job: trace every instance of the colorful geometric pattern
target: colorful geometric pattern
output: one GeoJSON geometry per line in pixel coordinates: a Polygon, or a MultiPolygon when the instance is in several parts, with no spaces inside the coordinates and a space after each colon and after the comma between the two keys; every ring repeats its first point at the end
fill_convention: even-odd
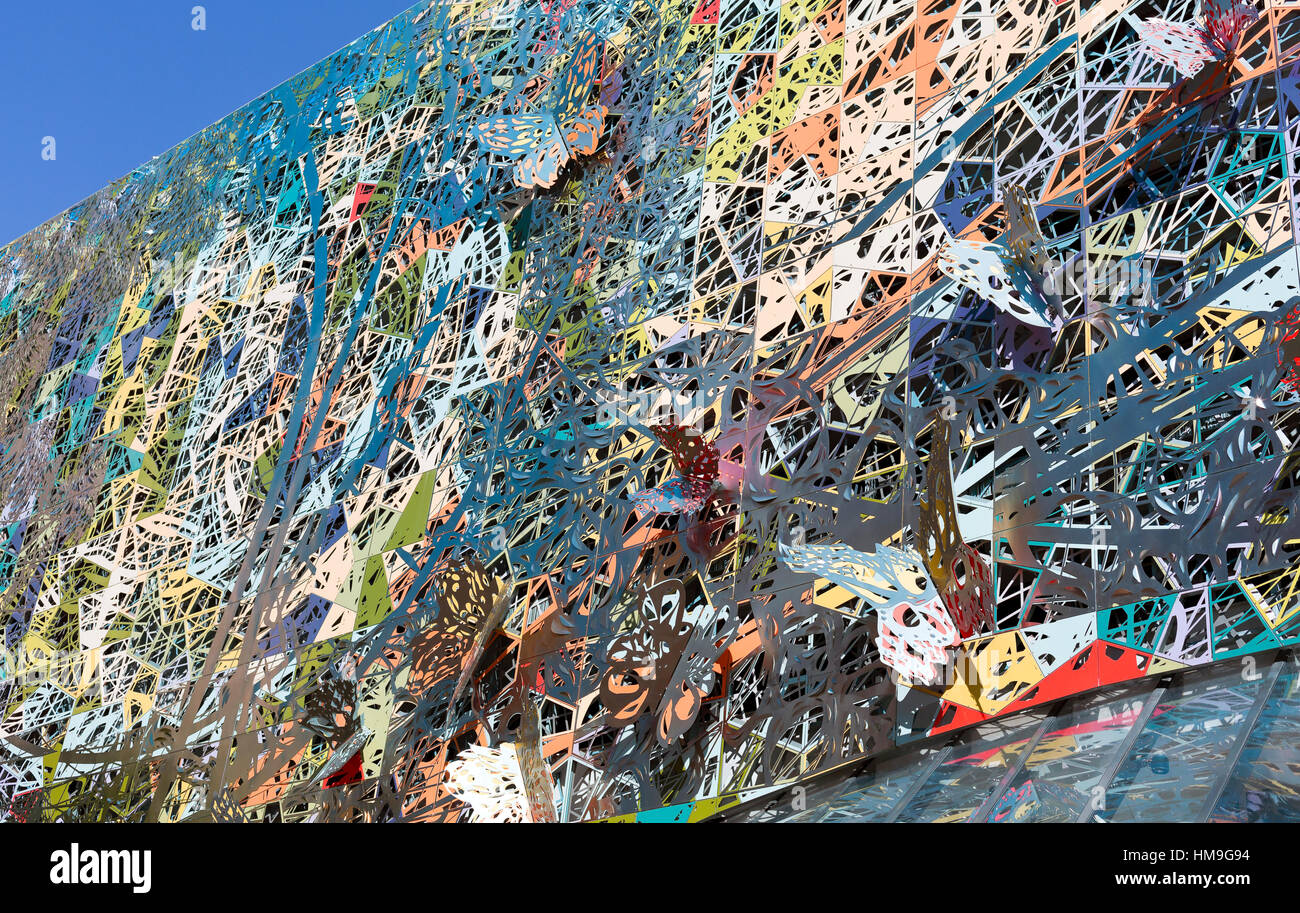
{"type": "MultiPolygon", "coordinates": [[[[1300,139],[1300,3],[1090,0],[481,0],[422,3],[0,251],[0,627],[0,811],[14,821],[697,820],[838,765],[1097,688],[1300,643],[1299,256],[1295,235],[1300,139]]],[[[1062,803],[1048,785],[1026,781],[1011,816],[1062,803]]]]}

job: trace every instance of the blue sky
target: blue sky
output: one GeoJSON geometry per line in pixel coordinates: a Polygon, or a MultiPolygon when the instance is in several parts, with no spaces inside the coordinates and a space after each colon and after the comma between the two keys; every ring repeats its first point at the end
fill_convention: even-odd
{"type": "Polygon", "coordinates": [[[416,0],[5,0],[0,6],[0,31],[6,38],[0,58],[0,84],[7,87],[0,138],[0,174],[4,175],[3,203],[0,207],[0,246],[10,241],[414,4],[416,0]],[[206,11],[206,31],[194,30],[192,9],[200,3],[206,11]],[[43,139],[54,137],[55,160],[42,159],[43,139]]]}

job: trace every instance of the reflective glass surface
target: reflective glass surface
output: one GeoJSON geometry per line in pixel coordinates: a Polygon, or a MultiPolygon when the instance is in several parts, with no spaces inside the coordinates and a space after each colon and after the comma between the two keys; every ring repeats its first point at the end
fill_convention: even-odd
{"type": "Polygon", "coordinates": [[[926,745],[915,752],[872,762],[855,775],[816,782],[730,819],[793,822],[935,822],[984,821],[998,823],[1192,821],[1300,821],[1300,665],[1289,657],[1255,670],[1253,663],[1231,664],[1070,699],[1051,708],[976,727],[926,745]]]}

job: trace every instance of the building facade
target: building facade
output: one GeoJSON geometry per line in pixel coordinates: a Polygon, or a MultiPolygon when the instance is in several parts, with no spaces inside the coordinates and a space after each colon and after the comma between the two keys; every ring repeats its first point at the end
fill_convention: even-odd
{"type": "Polygon", "coordinates": [[[836,818],[899,820],[1287,819],[1297,817],[1293,647],[1300,642],[1300,258],[1294,236],[1300,128],[1300,4],[1100,0],[488,0],[422,3],[0,251],[0,585],[0,809],[10,821],[545,821],[836,818]]]}

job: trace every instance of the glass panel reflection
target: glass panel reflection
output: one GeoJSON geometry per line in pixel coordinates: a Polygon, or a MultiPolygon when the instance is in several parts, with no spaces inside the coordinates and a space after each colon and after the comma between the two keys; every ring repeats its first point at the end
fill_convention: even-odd
{"type": "Polygon", "coordinates": [[[938,767],[904,809],[897,820],[901,822],[950,822],[967,820],[978,808],[1008,770],[1018,762],[1041,718],[1018,718],[1015,726],[980,727],[973,742],[955,747],[949,757],[938,767]]]}
{"type": "Polygon", "coordinates": [[[1100,806],[1102,777],[1140,714],[1147,692],[1129,691],[1124,693],[1110,692],[1085,700],[1072,702],[1053,721],[1025,763],[1024,768],[992,808],[988,820],[995,823],[1074,822],[1086,806],[1100,806]]]}
{"type": "Polygon", "coordinates": [[[884,821],[917,779],[929,770],[934,758],[934,750],[895,759],[859,775],[815,791],[810,789],[806,796],[792,795],[786,799],[786,806],[793,811],[775,819],[785,823],[836,823],[884,821]]]}
{"type": "Polygon", "coordinates": [[[1248,736],[1242,755],[1227,786],[1210,819],[1217,822],[1300,822],[1300,670],[1291,662],[1280,676],[1268,698],[1259,720],[1248,736]]]}
{"type": "Polygon", "coordinates": [[[894,820],[906,822],[952,822],[968,820],[984,805],[989,822],[1197,821],[1220,789],[1210,820],[1223,822],[1300,821],[1300,664],[1291,659],[1273,676],[1269,665],[1246,677],[1240,664],[1193,672],[1161,692],[1141,730],[1133,731],[1158,683],[1154,680],[1071,699],[1053,714],[1032,750],[1025,754],[1044,717],[1041,710],[960,733],[940,765],[933,765],[938,747],[870,764],[864,772],[832,783],[811,783],[743,816],[749,820],[804,822],[866,822],[894,820]],[[985,807],[985,800],[1008,779],[1010,784],[985,807]],[[1231,776],[1223,777],[1228,764],[1234,764],[1231,776]]]}
{"type": "Polygon", "coordinates": [[[1144,821],[1198,821],[1210,791],[1225,763],[1251,708],[1264,677],[1244,680],[1241,666],[1234,665],[1208,677],[1184,683],[1167,690],[1120,767],[1095,817],[1114,822],[1144,821]]]}

